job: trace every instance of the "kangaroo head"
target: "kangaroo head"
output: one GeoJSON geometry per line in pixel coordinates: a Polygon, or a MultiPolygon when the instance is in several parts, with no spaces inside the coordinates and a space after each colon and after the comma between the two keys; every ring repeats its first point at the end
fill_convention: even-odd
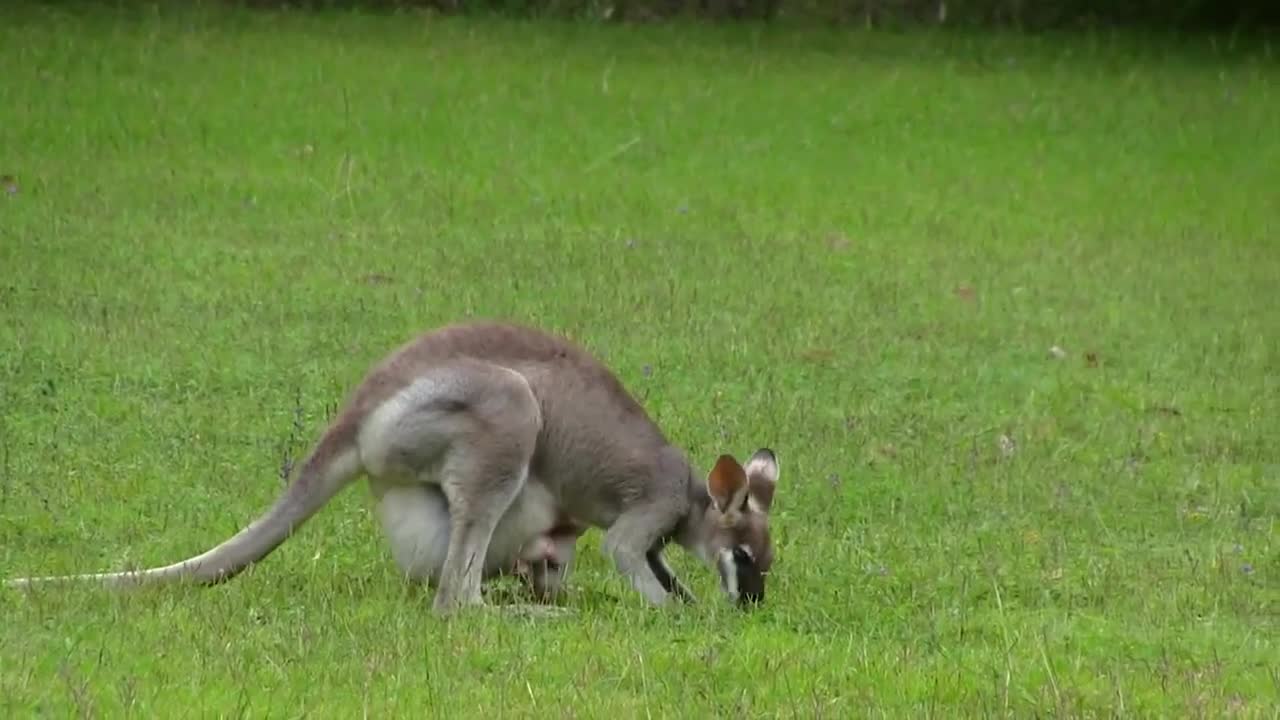
{"type": "Polygon", "coordinates": [[[769,529],[769,513],[779,472],[776,457],[770,449],[762,448],[754,453],[743,466],[730,454],[721,455],[708,475],[706,485],[710,500],[701,522],[704,557],[718,570],[721,578],[721,587],[731,601],[744,605],[761,602],[764,598],[765,582],[774,559],[774,554],[769,529]]]}

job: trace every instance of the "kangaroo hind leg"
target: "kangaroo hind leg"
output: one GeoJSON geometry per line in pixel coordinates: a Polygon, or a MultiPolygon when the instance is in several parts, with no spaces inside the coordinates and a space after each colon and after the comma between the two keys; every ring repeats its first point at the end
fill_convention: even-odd
{"type": "Polygon", "coordinates": [[[495,528],[526,482],[541,423],[540,407],[525,377],[509,369],[477,360],[464,360],[431,369],[386,404],[369,423],[368,448],[389,472],[439,486],[448,502],[449,538],[433,604],[435,612],[445,614],[466,606],[483,605],[481,590],[485,561],[495,528]]]}

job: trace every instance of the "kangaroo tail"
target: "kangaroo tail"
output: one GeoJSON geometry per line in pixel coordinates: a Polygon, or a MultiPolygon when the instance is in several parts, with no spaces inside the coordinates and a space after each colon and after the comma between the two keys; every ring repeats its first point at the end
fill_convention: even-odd
{"type": "Polygon", "coordinates": [[[283,493],[267,511],[238,533],[206,552],[182,561],[161,567],[128,571],[10,579],[5,585],[16,588],[55,582],[95,581],[111,587],[120,587],[171,582],[192,582],[211,585],[227,581],[271,553],[340,491],[359,475],[362,469],[354,424],[341,417],[338,422],[328,429],[283,493]]]}

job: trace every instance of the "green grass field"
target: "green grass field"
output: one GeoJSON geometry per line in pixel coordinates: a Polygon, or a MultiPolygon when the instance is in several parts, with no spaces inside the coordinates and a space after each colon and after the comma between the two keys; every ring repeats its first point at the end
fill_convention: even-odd
{"type": "Polygon", "coordinates": [[[112,594],[90,587],[0,594],[0,716],[337,717],[1064,716],[1277,717],[1280,701],[1280,70],[1268,45],[1228,47],[1227,40],[854,32],[790,28],[622,27],[400,16],[82,9],[8,4],[0,19],[0,483],[0,576],[98,570],[174,561],[224,540],[276,497],[284,460],[304,454],[334,406],[381,355],[423,329],[470,317],[505,318],[563,331],[603,357],[701,468],[721,452],[776,448],[783,470],[773,521],[778,554],[766,607],[747,615],[720,602],[713,575],[676,550],[669,557],[703,602],[662,611],[644,608],[586,535],[564,619],[536,620],[478,612],[443,622],[430,613],[430,594],[401,581],[380,538],[363,483],[344,494],[259,567],[225,586],[112,594]]]}

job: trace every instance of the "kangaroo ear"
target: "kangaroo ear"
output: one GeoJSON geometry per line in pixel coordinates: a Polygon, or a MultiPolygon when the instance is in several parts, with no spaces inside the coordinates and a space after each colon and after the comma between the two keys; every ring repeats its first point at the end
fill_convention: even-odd
{"type": "Polygon", "coordinates": [[[729,517],[736,517],[747,497],[749,483],[744,469],[732,455],[723,454],[718,459],[707,479],[707,489],[718,511],[729,517]]]}
{"type": "Polygon", "coordinates": [[[761,448],[754,453],[745,465],[745,474],[749,482],[749,491],[752,502],[761,512],[768,512],[771,505],[779,474],[779,469],[776,457],[773,451],[768,448],[761,448]]]}

